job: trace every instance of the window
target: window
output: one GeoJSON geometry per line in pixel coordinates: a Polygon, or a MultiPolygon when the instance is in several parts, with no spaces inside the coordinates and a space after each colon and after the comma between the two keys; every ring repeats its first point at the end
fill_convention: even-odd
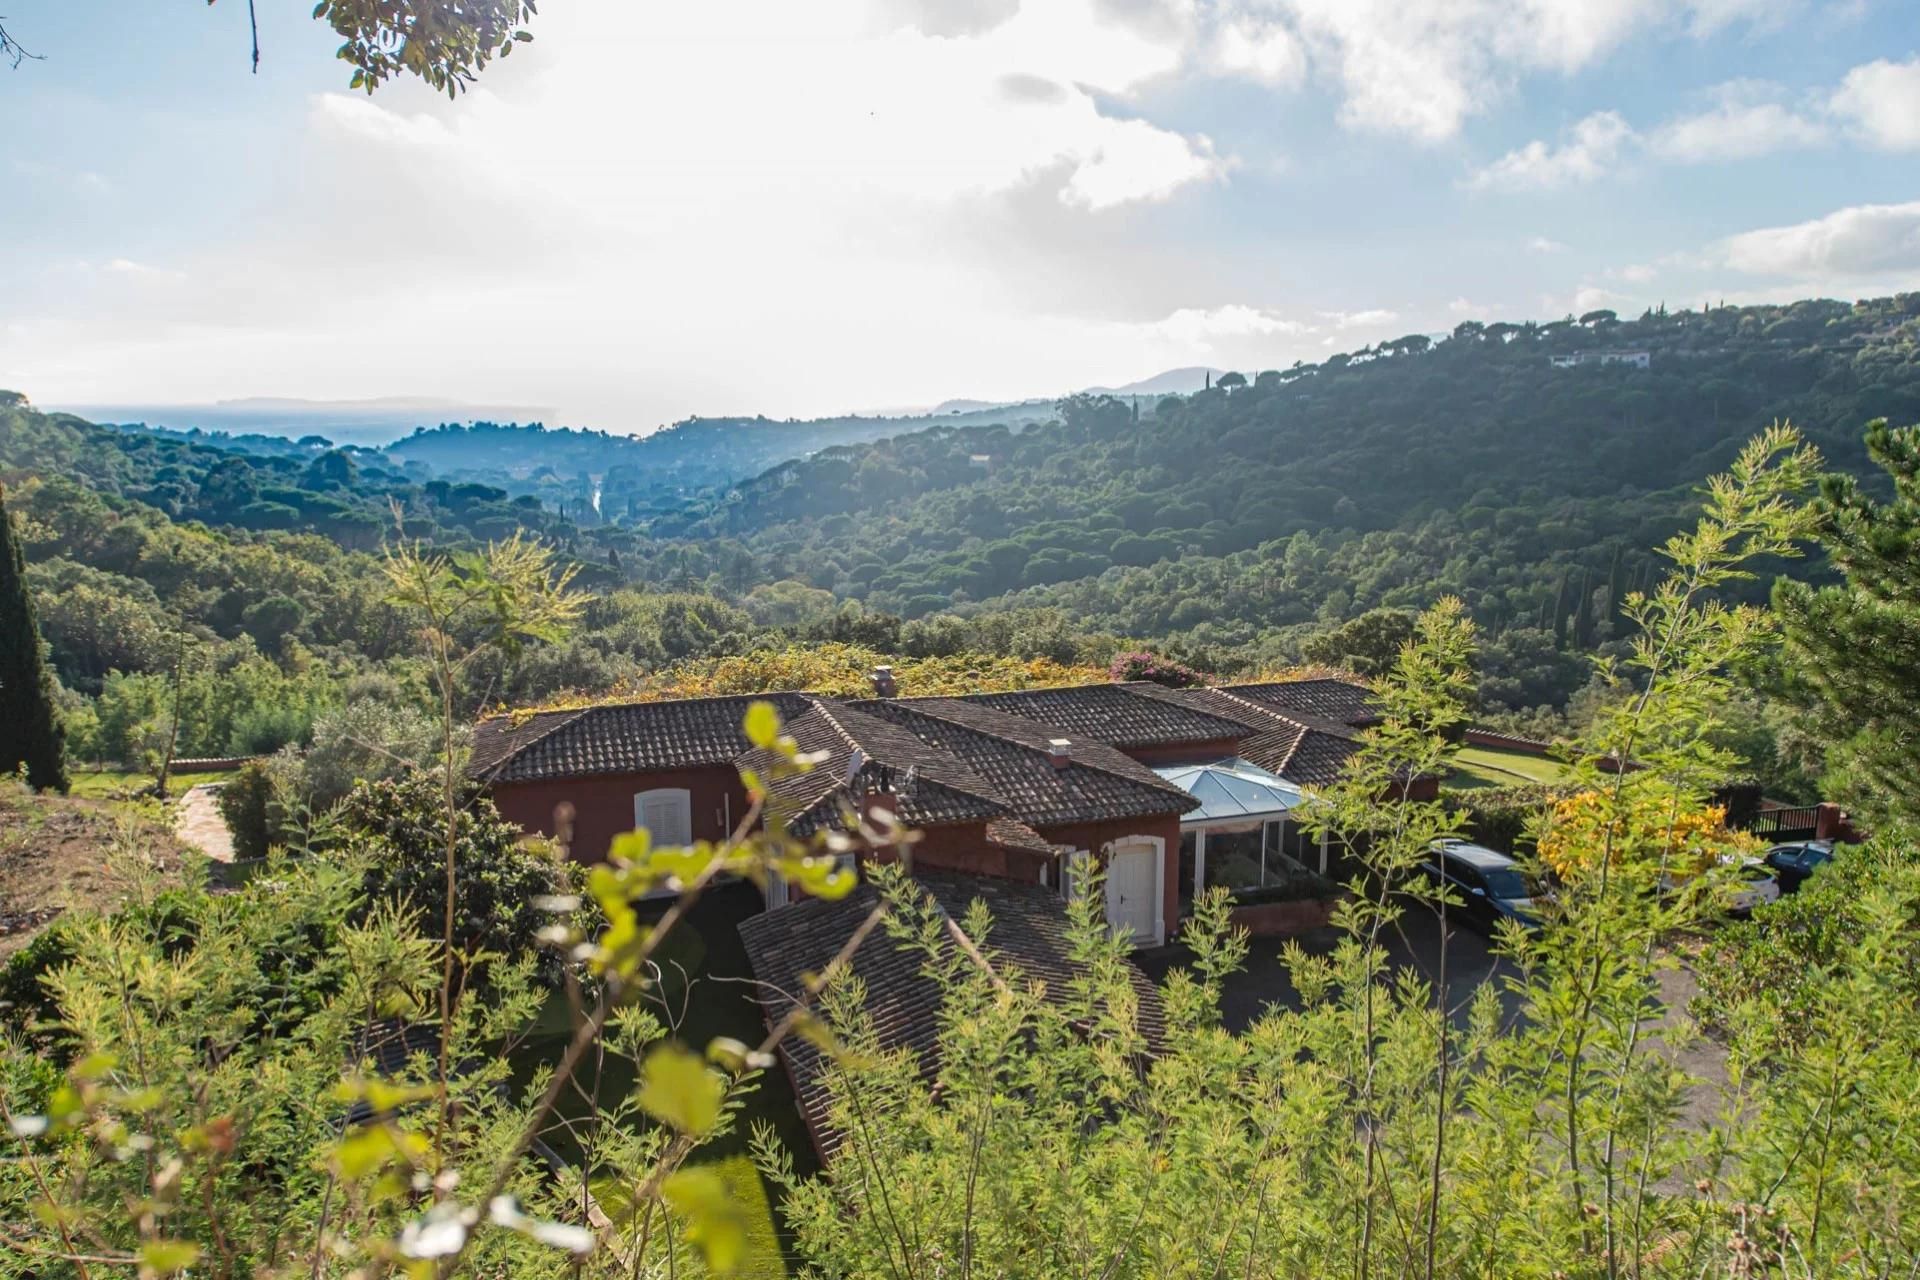
{"type": "Polygon", "coordinates": [[[1484,875],[1489,894],[1494,897],[1504,899],[1522,899],[1530,896],[1530,890],[1523,876],[1516,868],[1489,868],[1484,875]]]}
{"type": "Polygon", "coordinates": [[[1224,887],[1233,891],[1257,888],[1262,884],[1263,868],[1263,825],[1256,824],[1251,829],[1236,831],[1213,829],[1207,831],[1204,883],[1207,887],[1224,887]]]}
{"type": "Polygon", "coordinates": [[[1078,900],[1084,893],[1084,879],[1090,867],[1090,858],[1087,850],[1073,850],[1063,855],[1060,885],[1060,896],[1070,901],[1078,900]]]}
{"type": "MultiPolygon", "coordinates": [[[[1252,822],[1233,827],[1222,824],[1183,832],[1180,848],[1180,890],[1183,909],[1190,907],[1194,894],[1205,888],[1222,887],[1235,894],[1282,886],[1306,872],[1305,866],[1287,853],[1290,825],[1283,819],[1252,822]]],[[[1296,825],[1291,835],[1297,844],[1299,829],[1296,825]]]]}
{"type": "Polygon", "coordinates": [[[634,801],[634,828],[647,830],[655,847],[685,846],[692,843],[690,793],[685,789],[653,789],[636,794],[634,801]]]}

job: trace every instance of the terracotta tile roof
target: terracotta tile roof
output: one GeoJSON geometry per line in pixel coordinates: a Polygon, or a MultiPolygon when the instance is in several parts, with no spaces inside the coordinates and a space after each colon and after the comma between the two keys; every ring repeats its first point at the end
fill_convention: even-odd
{"type": "MultiPolygon", "coordinates": [[[[1282,689],[1282,683],[1224,688],[1164,689],[1157,695],[1185,702],[1213,713],[1242,717],[1254,731],[1238,743],[1237,755],[1300,786],[1323,787],[1337,780],[1348,758],[1359,748],[1359,732],[1346,723],[1296,711],[1286,711],[1243,697],[1244,690],[1282,689]]],[[[1299,684],[1342,683],[1335,681],[1304,681],[1299,684]]],[[[1334,695],[1320,694],[1321,700],[1332,701],[1334,695]]]]}
{"type": "Polygon", "coordinates": [[[809,700],[795,693],[775,693],[612,705],[538,714],[518,724],[509,716],[489,718],[476,728],[470,773],[486,781],[517,782],[731,764],[749,745],[740,728],[747,708],[755,700],[771,701],[787,720],[807,711],[809,700]]]}
{"type": "Polygon", "coordinates": [[[1235,721],[1243,726],[1242,733],[1270,729],[1281,723],[1278,714],[1258,704],[1227,694],[1216,688],[1198,687],[1178,689],[1144,683],[1138,686],[1140,695],[1176,705],[1217,718],[1235,721]]]}
{"type": "Polygon", "coordinates": [[[1191,796],[1108,744],[1072,738],[1070,762],[1056,768],[1050,757],[1050,740],[1058,735],[1031,721],[961,698],[865,700],[855,707],[905,727],[928,744],[969,764],[1011,812],[1033,827],[1186,812],[1197,805],[1191,796]]]}
{"type": "Polygon", "coordinates": [[[1379,717],[1372,692],[1365,686],[1351,681],[1332,678],[1311,679],[1240,684],[1224,686],[1222,691],[1246,701],[1277,712],[1315,717],[1351,726],[1371,724],[1379,717]]]}
{"type": "Polygon", "coordinates": [[[1348,760],[1359,747],[1359,733],[1345,725],[1306,717],[1288,718],[1282,724],[1242,741],[1238,750],[1241,757],[1300,786],[1321,787],[1337,781],[1348,760]]]}
{"type": "MultiPolygon", "coordinates": [[[[769,794],[787,817],[789,829],[802,836],[838,819],[840,813],[854,802],[854,782],[885,782],[898,796],[896,811],[904,822],[915,827],[987,820],[1007,812],[988,784],[961,761],[934,748],[896,724],[863,713],[835,700],[809,697],[807,709],[785,726],[802,751],[827,755],[812,771],[770,781],[769,794]]],[[[737,757],[736,764],[771,779],[773,756],[755,748],[737,757]]]]}
{"type": "Polygon", "coordinates": [[[1184,796],[1111,744],[1140,747],[1248,739],[1262,758],[1240,753],[1302,785],[1325,785],[1354,748],[1350,726],[1372,720],[1371,695],[1363,686],[1332,678],[1176,690],[1142,682],[941,698],[844,701],[791,692],[613,705],[485,720],[477,727],[470,772],[485,782],[519,782],[753,762],[739,723],[757,696],[773,702],[804,747],[830,753],[820,771],[783,782],[776,792],[790,813],[816,823],[832,817],[834,783],[846,784],[853,751],[897,786],[911,769],[916,784],[902,797],[901,817],[916,826],[1016,815],[1027,824],[1050,825],[1181,811],[1170,801],[1184,796]],[[1050,738],[1071,739],[1074,763],[1057,771],[1046,758],[1050,738]]]}
{"type": "Polygon", "coordinates": [[[1157,696],[1167,690],[1147,681],[970,695],[964,700],[1049,725],[1059,737],[1089,738],[1122,747],[1152,746],[1217,741],[1242,737],[1248,728],[1244,719],[1220,715],[1186,703],[1157,696]]]}
{"type": "MultiPolygon", "coordinates": [[[[986,938],[974,938],[1004,981],[1021,978],[1043,982],[1049,997],[1063,997],[1078,970],[1073,960],[1066,906],[1053,890],[1034,884],[929,871],[914,877],[952,921],[962,921],[974,899],[984,901],[994,922],[986,938]]],[[[879,900],[876,890],[865,883],[841,901],[807,900],[746,919],[737,926],[757,980],[769,1026],[785,1016],[804,989],[803,974],[822,972],[879,900]]],[[[865,1008],[883,1048],[914,1052],[929,1078],[936,1069],[941,998],[937,984],[923,972],[928,958],[876,929],[853,956],[851,969],[865,989],[865,1008]]],[[[830,1098],[823,1055],[801,1036],[789,1036],[780,1049],[793,1076],[798,1104],[827,1156],[839,1144],[829,1122],[830,1098]]],[[[1159,992],[1130,961],[1127,975],[1139,1001],[1139,1025],[1151,1046],[1164,1043],[1165,1023],[1159,992]]]]}
{"type": "Polygon", "coordinates": [[[1010,818],[995,818],[986,824],[986,837],[990,844],[1042,854],[1052,855],[1066,850],[1067,846],[1054,844],[1025,824],[1010,818]]]}

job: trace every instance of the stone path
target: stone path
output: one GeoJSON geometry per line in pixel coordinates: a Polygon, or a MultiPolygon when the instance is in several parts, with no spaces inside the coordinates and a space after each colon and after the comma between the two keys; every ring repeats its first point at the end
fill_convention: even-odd
{"type": "Polygon", "coordinates": [[[218,808],[217,797],[222,784],[203,784],[191,788],[180,797],[175,810],[175,833],[181,841],[201,851],[216,861],[231,862],[235,856],[230,832],[218,808]]]}

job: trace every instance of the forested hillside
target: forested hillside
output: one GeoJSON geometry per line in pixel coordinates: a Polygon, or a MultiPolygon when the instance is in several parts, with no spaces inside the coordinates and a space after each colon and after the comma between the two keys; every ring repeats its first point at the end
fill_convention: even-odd
{"type": "MultiPolygon", "coordinates": [[[[637,519],[677,509],[689,498],[757,475],[787,460],[801,458],[830,447],[858,444],[925,428],[933,417],[850,416],[824,419],[775,421],[762,417],[691,418],[640,438],[602,431],[479,423],[421,428],[383,451],[395,464],[424,463],[439,475],[500,485],[517,495],[534,497],[586,525],[637,519]]],[[[1051,416],[1047,404],[948,412],[940,417],[942,424],[1021,423],[1051,416]]]]}
{"type": "MultiPolygon", "coordinates": [[[[315,440],[265,445],[94,425],[10,398],[0,406],[0,466],[80,758],[138,760],[171,721],[169,673],[183,667],[182,753],[268,750],[310,738],[316,721],[364,696],[413,698],[425,690],[387,596],[378,549],[401,532],[448,551],[524,532],[557,548],[595,599],[572,639],[473,671],[467,705],[631,686],[676,663],[835,641],[911,658],[1016,658],[1099,665],[1141,643],[1221,674],[1308,660],[1374,670],[1406,635],[1407,610],[1458,593],[1482,626],[1480,697],[1484,714],[1560,708],[1589,680],[1585,654],[1619,642],[1619,600],[1651,579],[1659,546],[1695,500],[1693,489],[1767,421],[1791,417],[1839,468],[1872,477],[1859,441],[1869,419],[1920,420],[1920,295],[1850,305],[1826,302],[1528,326],[1467,324],[1442,343],[1415,338],[1150,404],[1084,395],[1061,403],[1057,420],[1030,427],[941,425],[784,462],[746,482],[670,501],[651,474],[644,515],[552,495],[592,482],[617,495],[627,468],[565,478],[573,463],[652,444],[588,433],[490,427],[422,432],[392,459],[315,440]],[[1643,349],[1651,364],[1554,365],[1554,355],[1643,349]],[[497,484],[433,475],[454,461],[497,484]]],[[[714,441],[721,470],[778,438],[797,448],[837,425],[699,422],[666,433],[691,478],[714,441]]],[[[1768,563],[1747,590],[1757,599],[1776,570],[1819,580],[1819,560],[1768,563]]]]}
{"type": "Polygon", "coordinates": [[[787,463],[707,504],[652,524],[654,534],[695,543],[740,538],[765,569],[910,618],[954,606],[1058,605],[1091,626],[1140,636],[1181,636],[1221,646],[1287,645],[1300,628],[1338,622],[1376,605],[1417,606],[1446,591],[1462,594],[1488,629],[1579,627],[1590,640],[1624,590],[1648,581],[1654,547],[1676,526],[1694,488],[1768,421],[1791,418],[1845,471],[1865,468],[1860,432],[1871,418],[1920,419],[1920,294],[1858,303],[1819,302],[1661,314],[1621,322],[1608,311],[1546,325],[1464,324],[1440,343],[1418,335],[1313,365],[1226,379],[1210,391],[1142,409],[1100,397],[1064,401],[1059,422],[1027,432],[937,429],[787,463]],[[1646,350],[1651,367],[1596,362],[1558,368],[1553,356],[1646,350]]]}

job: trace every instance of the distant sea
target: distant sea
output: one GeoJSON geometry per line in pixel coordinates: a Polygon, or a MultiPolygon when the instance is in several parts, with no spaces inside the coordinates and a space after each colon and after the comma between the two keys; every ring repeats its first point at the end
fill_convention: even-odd
{"type": "Polygon", "coordinates": [[[403,399],[342,402],[258,399],[193,405],[108,405],[60,404],[40,406],[102,423],[133,424],[183,431],[223,432],[232,435],[260,434],[293,439],[320,435],[335,443],[379,448],[412,433],[417,426],[431,427],[444,422],[492,421],[525,423],[551,420],[551,411],[536,406],[493,406],[444,401],[403,399]]]}

